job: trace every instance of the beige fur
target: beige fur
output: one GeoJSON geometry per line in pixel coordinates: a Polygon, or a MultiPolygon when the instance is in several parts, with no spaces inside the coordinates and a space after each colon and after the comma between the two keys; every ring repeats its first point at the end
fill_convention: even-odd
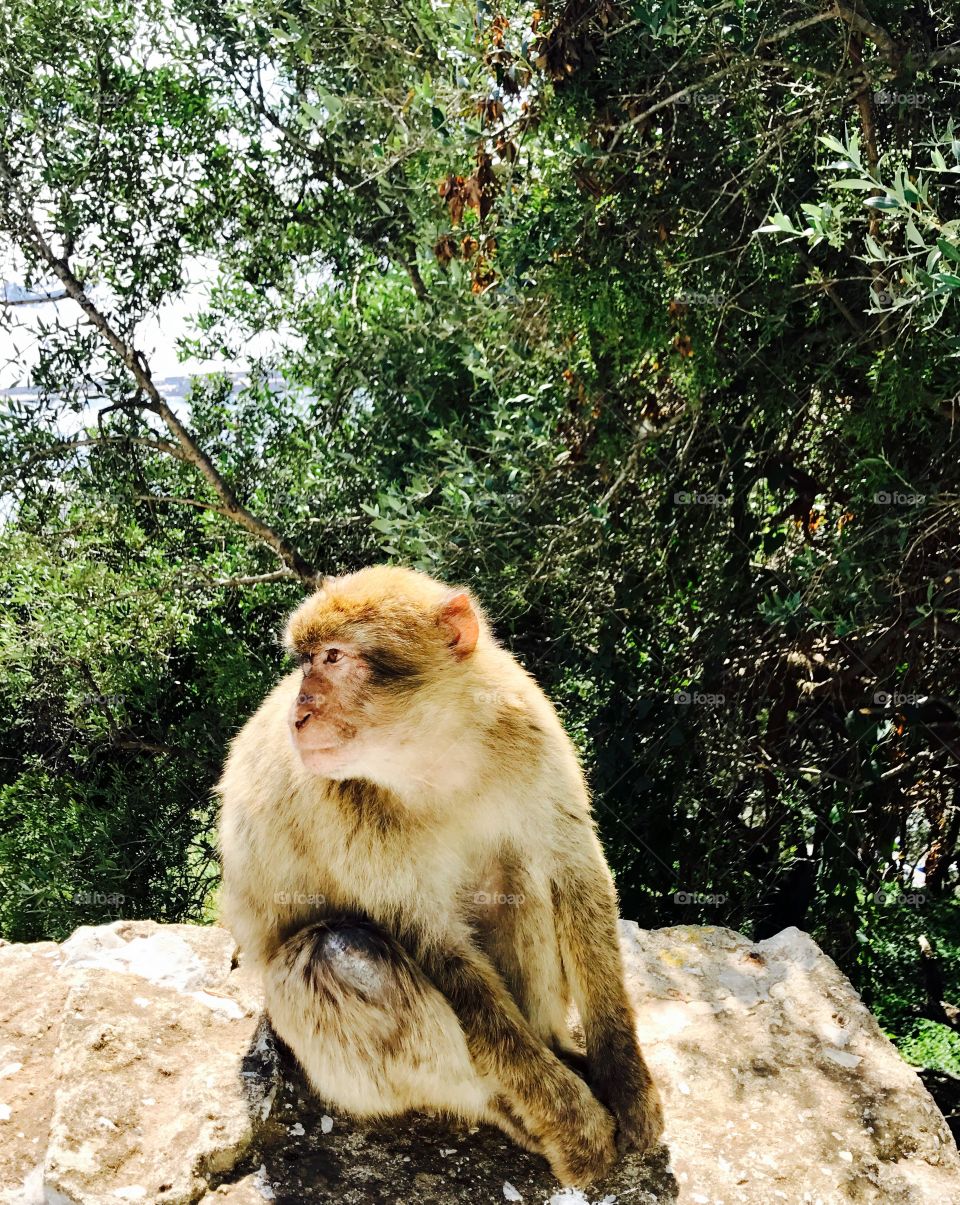
{"type": "Polygon", "coordinates": [[[616,935],[616,896],[592,823],[588,794],[576,756],[553,708],[535,682],[495,640],[475,602],[418,573],[383,566],[329,581],[293,614],[286,632],[290,649],[315,661],[282,679],[234,741],[221,780],[222,913],[244,952],[264,974],[270,1018],[325,1099],[357,1115],[384,1115],[418,1107],[493,1122],[532,1149],[544,1151],[561,1180],[584,1185],[605,1172],[615,1156],[614,1129],[621,1147],[648,1147],[661,1132],[660,1106],[634,1035],[616,935]],[[573,999],[582,1015],[591,1090],[553,1051],[575,1051],[566,1019],[573,999]],[[291,715],[306,715],[321,747],[310,768],[291,715]],[[367,657],[383,671],[376,682],[367,676],[367,657]]]}

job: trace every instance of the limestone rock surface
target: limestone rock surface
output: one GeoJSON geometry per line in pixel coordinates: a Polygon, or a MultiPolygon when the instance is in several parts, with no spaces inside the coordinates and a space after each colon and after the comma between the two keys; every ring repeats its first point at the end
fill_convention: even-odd
{"type": "Polygon", "coordinates": [[[654,1205],[675,1201],[700,1205],[846,1205],[960,1205],[960,1155],[941,1114],[913,1070],[902,1061],[844,976],[807,935],[792,929],[757,944],[728,929],[693,926],[647,931],[622,921],[621,938],[640,1037],[663,1096],[668,1123],[663,1145],[643,1159],[631,1156],[589,1194],[560,1189],[543,1161],[517,1148],[499,1133],[416,1115],[374,1125],[356,1123],[313,1098],[287,1051],[280,1049],[262,1016],[259,986],[236,962],[233,940],[223,928],[120,921],[78,930],[63,944],[0,945],[0,1200],[8,1205],[116,1205],[124,1200],[173,1205],[290,1205],[422,1202],[450,1205],[523,1201],[561,1205],[654,1205]]]}

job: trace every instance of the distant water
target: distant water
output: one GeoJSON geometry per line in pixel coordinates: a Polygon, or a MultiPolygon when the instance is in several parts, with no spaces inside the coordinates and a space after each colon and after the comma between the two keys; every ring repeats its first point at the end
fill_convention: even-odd
{"type": "MultiPolygon", "coordinates": [[[[225,372],[232,379],[234,393],[247,383],[249,376],[248,372],[234,371],[212,368],[207,368],[192,374],[172,375],[155,378],[155,383],[161,395],[171,406],[189,409],[189,396],[193,379],[197,377],[201,378],[225,372]]],[[[26,401],[39,399],[39,390],[30,386],[0,387],[0,403],[4,399],[16,399],[26,401]]],[[[280,373],[270,375],[270,382],[277,394],[288,392],[285,381],[280,373]]],[[[90,414],[94,417],[102,402],[102,398],[90,406],[90,414]]]]}

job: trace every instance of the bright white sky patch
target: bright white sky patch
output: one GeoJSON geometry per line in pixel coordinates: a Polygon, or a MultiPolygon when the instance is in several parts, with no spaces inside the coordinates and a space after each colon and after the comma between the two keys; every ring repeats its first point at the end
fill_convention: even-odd
{"type": "MultiPolygon", "coordinates": [[[[214,267],[197,259],[187,264],[189,285],[182,294],[164,303],[158,312],[141,322],[137,331],[136,345],[144,354],[155,379],[221,371],[241,373],[247,370],[251,361],[269,352],[277,344],[273,336],[261,335],[246,342],[244,358],[235,360],[190,358],[180,361],[177,348],[178,340],[193,333],[193,319],[207,304],[214,267]]],[[[42,323],[55,316],[64,326],[79,325],[82,316],[74,301],[66,299],[15,307],[15,322],[11,329],[0,327],[0,391],[31,386],[31,372],[38,361],[38,336],[42,323]]],[[[48,289],[27,293],[13,276],[5,274],[4,289],[6,298],[13,299],[58,292],[56,282],[51,283],[48,289]]]]}

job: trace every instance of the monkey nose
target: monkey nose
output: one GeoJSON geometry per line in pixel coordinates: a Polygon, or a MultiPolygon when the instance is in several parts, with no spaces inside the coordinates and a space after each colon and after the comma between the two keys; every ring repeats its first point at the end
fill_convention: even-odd
{"type": "Polygon", "coordinates": [[[299,732],[303,730],[311,719],[318,719],[324,711],[326,699],[323,692],[310,690],[306,681],[301,688],[294,705],[291,719],[295,729],[299,732]]]}

